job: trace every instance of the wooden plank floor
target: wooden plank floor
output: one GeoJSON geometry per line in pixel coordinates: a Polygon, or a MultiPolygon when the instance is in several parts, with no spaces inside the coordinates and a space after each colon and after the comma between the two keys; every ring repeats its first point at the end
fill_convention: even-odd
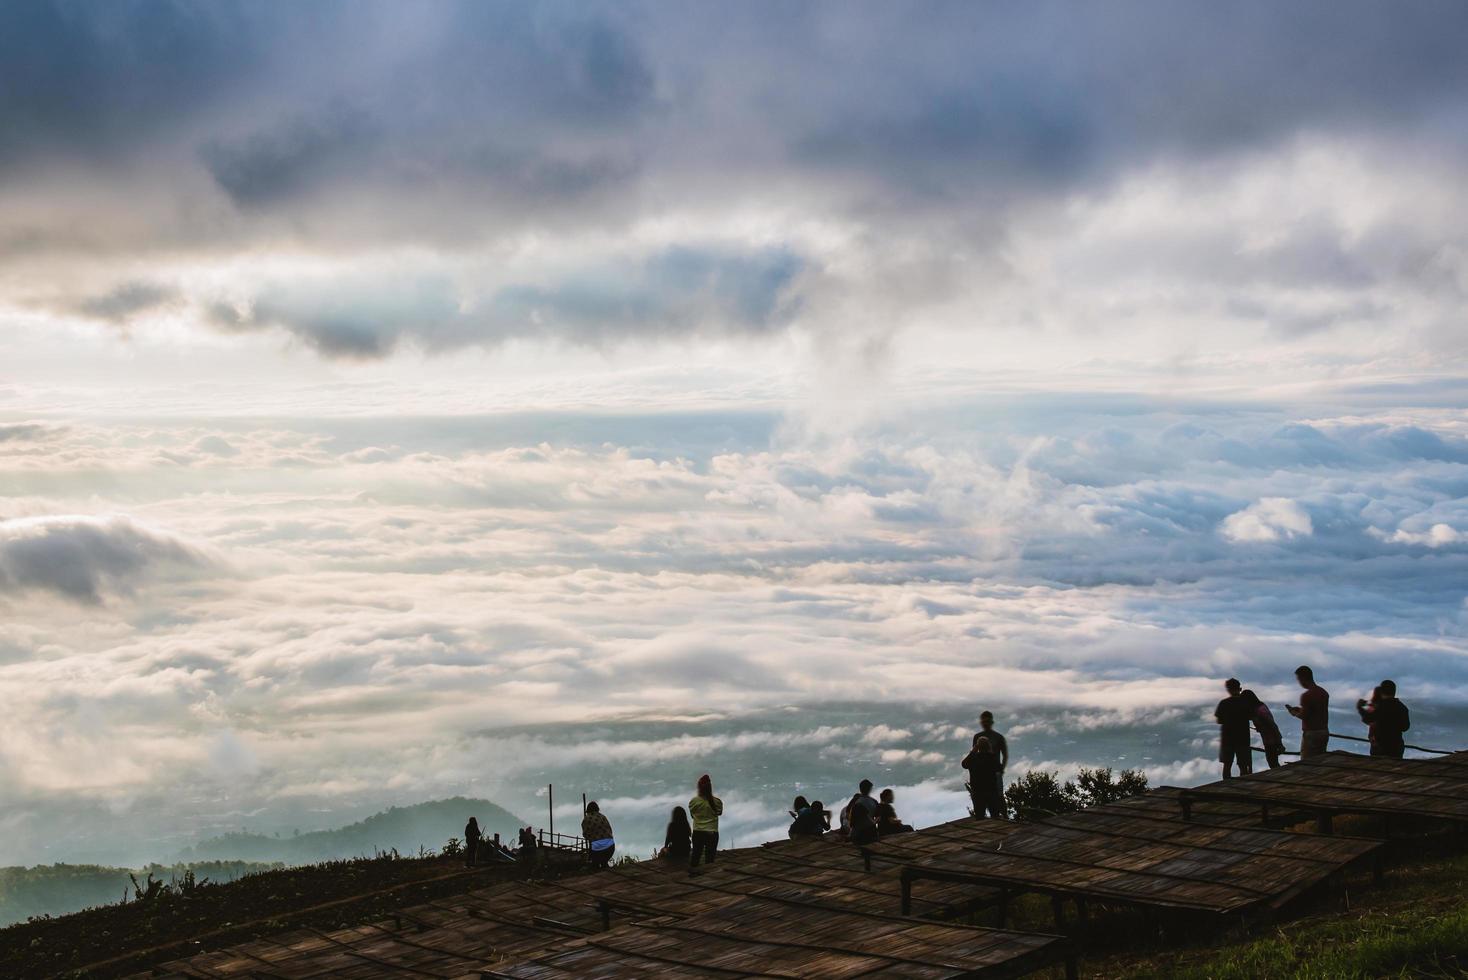
{"type": "Polygon", "coordinates": [[[963,819],[877,841],[864,850],[833,838],[794,840],[719,852],[716,863],[695,873],[653,861],[560,881],[505,883],[404,910],[387,921],[335,931],[301,929],[168,964],[147,975],[200,978],[434,977],[707,976],[1012,976],[1051,962],[1064,951],[1052,938],[938,923],[932,917],[995,901],[1002,893],[1037,891],[1057,896],[1211,914],[1275,908],[1374,852],[1380,843],[1353,838],[1281,832],[1260,827],[1257,792],[1277,810],[1335,801],[1345,792],[1354,806],[1409,805],[1437,813],[1468,802],[1468,766],[1457,760],[1372,760],[1336,754],[1196,790],[1169,789],[1037,823],[963,819]],[[1180,800],[1199,792],[1190,805],[1192,820],[1182,820],[1180,800]],[[903,890],[909,892],[911,917],[901,917],[903,890]]]}
{"type": "Polygon", "coordinates": [[[466,973],[464,978],[508,978],[544,980],[559,978],[764,976],[794,978],[937,978],[1019,976],[1064,960],[1070,951],[1060,937],[951,924],[748,897],[716,911],[688,918],[659,917],[640,921],[585,939],[569,941],[536,952],[515,961],[466,973]]]}
{"type": "Polygon", "coordinates": [[[1460,764],[1435,760],[1396,760],[1336,751],[1247,777],[1211,783],[1185,790],[1179,800],[1233,800],[1284,806],[1325,814],[1409,815],[1468,823],[1468,779],[1462,778],[1468,769],[1460,764]]]}
{"type": "Polygon", "coordinates": [[[1227,800],[1220,815],[1215,803],[1197,804],[1198,819],[1184,822],[1174,797],[1160,805],[1132,800],[1022,825],[990,845],[926,854],[904,873],[910,882],[935,877],[941,880],[972,881],[1016,893],[1035,891],[1066,898],[1223,915],[1280,906],[1378,849],[1380,842],[1344,837],[1298,834],[1261,828],[1255,807],[1252,827],[1244,825],[1240,804],[1227,800]]]}
{"type": "MultiPolygon", "coordinates": [[[[649,916],[694,917],[753,898],[799,902],[812,907],[897,913],[900,908],[899,876],[905,857],[873,854],[870,872],[859,849],[834,838],[775,842],[765,846],[720,851],[716,863],[693,874],[656,862],[645,862],[612,871],[543,883],[505,883],[402,911],[397,920],[336,931],[299,930],[233,948],[173,962],[148,976],[197,977],[273,976],[291,978],[403,975],[445,977],[603,930],[602,902],[609,905],[612,924],[649,916]]],[[[927,881],[914,896],[915,914],[926,915],[964,906],[991,894],[978,885],[927,881]]]]}

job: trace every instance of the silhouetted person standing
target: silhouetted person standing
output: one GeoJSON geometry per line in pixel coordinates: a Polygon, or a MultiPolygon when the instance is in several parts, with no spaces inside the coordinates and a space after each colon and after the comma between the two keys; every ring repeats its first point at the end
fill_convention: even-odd
{"type": "Polygon", "coordinates": [[[1299,706],[1287,706],[1288,713],[1300,720],[1302,732],[1299,755],[1303,759],[1322,754],[1328,751],[1329,728],[1328,717],[1329,696],[1328,691],[1316,684],[1310,666],[1302,665],[1294,672],[1298,682],[1303,689],[1299,706]]]}
{"type": "Polygon", "coordinates": [[[1219,760],[1222,765],[1222,779],[1232,779],[1232,767],[1236,760],[1240,776],[1252,774],[1251,745],[1250,740],[1251,702],[1242,696],[1240,682],[1232,677],[1224,683],[1228,695],[1219,702],[1215,711],[1215,718],[1220,727],[1220,739],[1219,760]]]}
{"type": "Polygon", "coordinates": [[[698,779],[696,796],[690,800],[688,809],[692,821],[690,869],[698,866],[701,860],[705,860],[710,864],[714,863],[719,837],[719,820],[723,810],[722,801],[713,794],[711,778],[707,773],[698,779]]]}
{"type": "Polygon", "coordinates": [[[969,773],[969,788],[975,818],[989,817],[1008,819],[1007,809],[1002,796],[998,793],[996,776],[999,770],[998,756],[988,739],[981,734],[975,734],[972,749],[961,763],[969,773]]]}
{"type": "Polygon", "coordinates": [[[1410,727],[1410,716],[1407,706],[1396,698],[1396,684],[1390,679],[1382,681],[1373,693],[1372,701],[1358,700],[1357,708],[1361,718],[1368,726],[1372,756],[1402,758],[1404,753],[1404,734],[1410,727]]]}
{"type": "Polygon", "coordinates": [[[1007,741],[1004,736],[993,728],[994,717],[991,711],[985,710],[980,715],[981,730],[978,734],[983,736],[992,746],[997,757],[998,765],[998,771],[996,775],[996,788],[1001,800],[1004,794],[1004,773],[1007,767],[1008,758],[1007,741]]]}
{"type": "Polygon", "coordinates": [[[464,832],[466,866],[473,867],[476,863],[479,848],[482,835],[476,817],[470,816],[464,832]]]}

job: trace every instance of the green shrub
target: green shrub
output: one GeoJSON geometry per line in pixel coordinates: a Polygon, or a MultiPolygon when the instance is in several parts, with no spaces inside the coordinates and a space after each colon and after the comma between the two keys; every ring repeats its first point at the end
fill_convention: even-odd
{"type": "Polygon", "coordinates": [[[1058,772],[1047,770],[1032,770],[1006,787],[1005,803],[1017,820],[1036,820],[1109,803],[1145,792],[1148,784],[1145,774],[1138,770],[1125,770],[1116,776],[1111,768],[1081,768],[1075,781],[1061,783],[1058,772]]]}

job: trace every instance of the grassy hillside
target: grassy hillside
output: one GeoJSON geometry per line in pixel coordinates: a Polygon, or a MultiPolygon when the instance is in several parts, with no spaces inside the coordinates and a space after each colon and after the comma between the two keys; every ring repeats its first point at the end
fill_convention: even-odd
{"type": "Polygon", "coordinates": [[[466,869],[460,860],[440,857],[420,858],[383,857],[338,861],[245,874],[233,882],[164,890],[151,901],[130,901],[105,905],[61,917],[38,919],[0,928],[0,977],[84,976],[99,979],[132,975],[148,965],[297,928],[333,929],[383,919],[397,909],[436,900],[500,882],[533,876],[540,880],[585,872],[587,864],[579,855],[564,857],[544,854],[534,867],[513,863],[466,869]]]}
{"type": "Polygon", "coordinates": [[[234,860],[302,864],[364,856],[395,850],[404,855],[418,854],[419,849],[437,850],[451,837],[461,837],[468,818],[475,815],[486,836],[498,832],[513,844],[517,830],[527,823],[495,804],[485,800],[458,797],[403,807],[395,807],[338,829],[309,832],[290,837],[277,837],[251,833],[232,833],[206,840],[183,852],[184,860],[234,860]]]}
{"type": "Polygon", "coordinates": [[[100,866],[58,864],[49,866],[0,868],[0,926],[23,921],[30,917],[65,915],[88,907],[119,902],[132,891],[132,874],[145,883],[149,874],[159,880],[183,879],[190,870],[198,878],[220,883],[233,881],[247,874],[270,869],[279,865],[238,861],[222,862],[217,861],[165,866],[155,864],[139,870],[100,866]]]}

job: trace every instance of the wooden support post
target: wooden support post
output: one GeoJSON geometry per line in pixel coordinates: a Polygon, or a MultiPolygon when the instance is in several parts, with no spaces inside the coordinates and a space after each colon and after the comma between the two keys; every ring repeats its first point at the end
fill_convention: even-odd
{"type": "Polygon", "coordinates": [[[1078,958],[1073,951],[1066,956],[1064,966],[1066,980],[1078,980],[1079,976],[1078,963],[1078,958]]]}
{"type": "Polygon", "coordinates": [[[1317,828],[1318,832],[1324,835],[1331,835],[1333,831],[1332,815],[1327,811],[1322,811],[1317,818],[1317,828]]]}
{"type": "Polygon", "coordinates": [[[1190,822],[1192,817],[1192,797],[1185,791],[1179,794],[1179,801],[1183,822],[1190,822]]]}
{"type": "Polygon", "coordinates": [[[603,930],[607,931],[611,929],[611,907],[609,902],[604,899],[599,899],[598,904],[603,930]]]}
{"type": "Polygon", "coordinates": [[[862,847],[861,850],[865,871],[869,873],[872,869],[872,857],[871,853],[866,847],[862,847]]]}
{"type": "Polygon", "coordinates": [[[911,900],[912,880],[910,868],[904,867],[900,874],[901,901],[900,906],[901,914],[907,916],[911,914],[911,900]]]}
{"type": "Polygon", "coordinates": [[[1065,928],[1064,900],[1063,897],[1058,895],[1052,895],[1051,902],[1055,925],[1057,932],[1063,933],[1065,928]]]}
{"type": "Polygon", "coordinates": [[[1000,887],[999,896],[996,906],[997,912],[997,922],[996,927],[1001,929],[1005,927],[1008,917],[1010,898],[1010,890],[1006,887],[1000,887]]]}
{"type": "Polygon", "coordinates": [[[1270,820],[1270,806],[1268,801],[1261,801],[1261,825],[1268,827],[1270,820]]]}

